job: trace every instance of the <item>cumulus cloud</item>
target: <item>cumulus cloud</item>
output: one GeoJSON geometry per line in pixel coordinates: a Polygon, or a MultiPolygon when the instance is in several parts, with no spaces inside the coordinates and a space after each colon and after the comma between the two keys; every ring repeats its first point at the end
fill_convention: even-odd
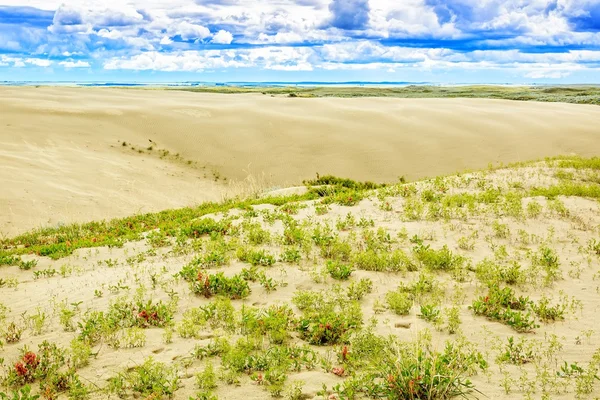
{"type": "Polygon", "coordinates": [[[302,36],[294,32],[279,32],[274,35],[269,35],[262,33],[258,36],[258,41],[265,43],[273,43],[282,44],[295,43],[299,43],[303,42],[302,36]]]}
{"type": "Polygon", "coordinates": [[[77,60],[79,61],[65,61],[59,62],[59,66],[60,65],[66,68],[88,68],[90,67],[90,63],[85,61],[77,60]]]}
{"type": "Polygon", "coordinates": [[[233,35],[229,32],[225,30],[219,30],[213,37],[211,41],[212,43],[219,44],[230,44],[233,40],[233,35]]]}
{"type": "Polygon", "coordinates": [[[442,70],[465,71],[511,71],[509,75],[533,79],[563,79],[576,75],[578,71],[600,71],[600,4],[598,0],[319,0],[257,0],[250,6],[246,0],[139,0],[95,2],[91,0],[27,0],[28,7],[21,6],[22,0],[3,0],[0,9],[0,65],[4,67],[44,67],[57,64],[65,68],[87,67],[120,70],[198,71],[230,71],[241,68],[294,72],[299,71],[400,71],[412,68],[424,71],[442,70]]]}
{"type": "Polygon", "coordinates": [[[171,36],[180,36],[184,40],[201,40],[206,38],[210,36],[210,30],[204,26],[191,23],[186,21],[183,21],[173,26],[169,27],[168,32],[171,36]]]}
{"type": "Polygon", "coordinates": [[[163,36],[165,37],[162,37],[159,43],[162,45],[169,45],[173,43],[173,41],[167,36],[163,36]]]}
{"type": "Polygon", "coordinates": [[[105,62],[104,68],[110,70],[148,70],[171,71],[190,71],[197,72],[210,69],[227,68],[243,68],[260,67],[275,70],[309,70],[313,68],[309,60],[313,53],[312,49],[307,49],[288,47],[275,47],[273,48],[263,48],[228,50],[184,51],[171,53],[147,52],[130,57],[114,58],[105,62]]]}
{"type": "Polygon", "coordinates": [[[369,4],[369,0],[332,0],[329,6],[329,9],[332,15],[331,24],[333,27],[346,30],[357,30],[364,29],[367,25],[369,21],[369,13],[370,9],[369,4]]]}
{"type": "Polygon", "coordinates": [[[7,56],[5,55],[0,55],[0,65],[5,66],[10,66],[19,68],[29,66],[44,67],[48,67],[52,65],[52,61],[47,59],[33,58],[29,57],[27,58],[7,56]]]}

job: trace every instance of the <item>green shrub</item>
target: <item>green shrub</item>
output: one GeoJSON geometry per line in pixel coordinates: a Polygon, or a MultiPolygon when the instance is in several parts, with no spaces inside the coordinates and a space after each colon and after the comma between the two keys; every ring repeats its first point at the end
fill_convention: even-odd
{"type": "Polygon", "coordinates": [[[214,233],[218,233],[224,235],[228,233],[231,227],[230,221],[224,220],[218,222],[213,219],[209,218],[202,218],[202,219],[190,222],[188,226],[181,229],[182,234],[188,237],[198,237],[204,235],[209,235],[214,233]]]}
{"type": "Polygon", "coordinates": [[[414,300],[413,295],[410,294],[403,291],[391,291],[386,294],[386,302],[389,308],[395,313],[399,315],[408,315],[413,304],[414,300]]]}
{"type": "Polygon", "coordinates": [[[347,280],[352,273],[352,268],[349,266],[336,261],[331,261],[331,260],[327,262],[326,268],[331,277],[338,280],[347,280]]]}
{"type": "Polygon", "coordinates": [[[507,342],[502,348],[500,353],[497,358],[498,363],[508,363],[512,364],[517,365],[525,364],[534,360],[535,358],[534,352],[531,348],[527,348],[525,342],[522,337],[518,342],[512,336],[507,338],[507,342]]]}
{"type": "Polygon", "coordinates": [[[10,396],[3,392],[0,392],[0,399],[5,400],[36,400],[40,398],[40,395],[35,394],[31,394],[31,385],[26,385],[17,390],[13,390],[10,396]]]}
{"type": "Polygon", "coordinates": [[[381,252],[379,253],[372,250],[363,251],[355,254],[352,260],[353,265],[356,269],[368,271],[389,272],[415,271],[416,267],[407,255],[403,251],[398,249],[392,252],[381,252]]]}
{"type": "Polygon", "coordinates": [[[292,301],[302,312],[302,316],[299,320],[298,325],[298,329],[302,338],[312,344],[320,345],[335,344],[341,342],[346,335],[362,325],[362,313],[360,305],[356,302],[351,300],[342,298],[339,289],[326,293],[322,292],[302,291],[295,294],[292,301]]]}
{"type": "Polygon", "coordinates": [[[153,398],[165,396],[172,397],[179,386],[179,378],[175,369],[165,364],[155,361],[150,356],[141,364],[125,371],[114,377],[109,379],[108,391],[116,394],[121,397],[130,392],[147,397],[152,396],[153,398]]]}
{"type": "Polygon", "coordinates": [[[274,256],[269,253],[265,250],[261,249],[260,250],[252,249],[244,247],[240,247],[237,252],[237,256],[240,261],[249,263],[254,266],[260,265],[263,266],[270,266],[274,264],[276,260],[274,256]]]}
{"type": "Polygon", "coordinates": [[[431,249],[429,245],[425,245],[418,243],[413,249],[413,253],[415,257],[421,264],[430,269],[436,271],[441,271],[450,272],[463,266],[465,261],[463,257],[453,254],[445,244],[441,249],[437,250],[431,249]]]}
{"type": "Polygon", "coordinates": [[[347,288],[347,297],[351,300],[355,300],[359,301],[367,294],[372,292],[373,287],[373,283],[371,279],[367,278],[363,278],[357,282],[355,281],[350,283],[347,288]]]}
{"type": "Polygon", "coordinates": [[[480,297],[473,301],[471,308],[476,315],[484,315],[490,319],[499,321],[510,326],[518,332],[529,332],[538,327],[534,319],[529,311],[531,303],[528,297],[516,297],[512,289],[507,287],[502,289],[497,285],[492,285],[489,290],[488,295],[480,297]]]}
{"type": "Polygon", "coordinates": [[[199,272],[195,280],[190,283],[190,286],[193,293],[197,295],[202,295],[208,298],[218,294],[232,299],[242,299],[248,297],[251,291],[249,286],[246,280],[244,280],[241,274],[235,275],[231,277],[226,277],[222,272],[214,274],[199,272]]]}
{"type": "Polygon", "coordinates": [[[373,398],[398,399],[450,399],[456,397],[466,398],[475,389],[468,377],[480,370],[486,370],[488,366],[486,361],[473,345],[460,338],[446,343],[445,348],[441,351],[433,351],[430,343],[420,340],[412,343],[402,342],[393,337],[383,338],[370,334],[351,344],[349,356],[351,364],[358,359],[367,372],[338,386],[335,390],[338,395],[355,396],[362,392],[366,396],[373,398]]]}
{"type": "Polygon", "coordinates": [[[282,262],[285,262],[293,264],[296,263],[296,264],[301,260],[301,256],[300,251],[296,248],[292,247],[288,247],[281,253],[280,258],[282,262]]]}

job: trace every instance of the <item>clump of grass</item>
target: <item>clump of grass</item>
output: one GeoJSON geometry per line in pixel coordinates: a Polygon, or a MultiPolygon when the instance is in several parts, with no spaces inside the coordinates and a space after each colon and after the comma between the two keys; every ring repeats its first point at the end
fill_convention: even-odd
{"type": "Polygon", "coordinates": [[[362,313],[360,305],[355,301],[341,296],[340,288],[329,293],[308,291],[301,291],[296,293],[291,301],[301,310],[303,314],[298,323],[298,329],[302,338],[311,344],[322,345],[339,343],[349,333],[362,325],[362,313]]]}
{"type": "Polygon", "coordinates": [[[247,282],[240,274],[230,277],[226,277],[222,272],[215,274],[211,274],[199,271],[194,280],[190,281],[190,287],[192,292],[197,295],[201,295],[208,298],[217,295],[225,296],[231,299],[242,299],[248,297],[251,291],[247,282]]]}
{"type": "Polygon", "coordinates": [[[275,256],[263,249],[253,249],[245,247],[239,247],[237,251],[237,257],[240,261],[249,263],[253,266],[272,266],[276,261],[275,256]]]}
{"type": "Polygon", "coordinates": [[[333,261],[329,260],[326,265],[326,269],[331,277],[337,280],[347,280],[352,273],[352,268],[348,265],[341,263],[337,261],[333,261]]]}
{"type": "Polygon", "coordinates": [[[391,291],[386,294],[386,301],[389,308],[395,313],[399,315],[408,315],[413,305],[414,300],[413,296],[409,293],[399,290],[397,291],[391,291]]]}
{"type": "Polygon", "coordinates": [[[445,244],[440,250],[431,249],[429,245],[425,245],[421,243],[417,243],[413,249],[413,253],[415,257],[423,266],[428,268],[433,271],[438,271],[451,272],[462,267],[464,265],[465,259],[458,255],[453,254],[445,244]]]}
{"type": "Polygon", "coordinates": [[[516,297],[513,290],[508,287],[501,288],[496,283],[490,287],[487,295],[480,297],[474,301],[470,307],[476,315],[484,315],[490,319],[499,321],[511,327],[519,332],[529,332],[538,327],[533,317],[529,311],[531,302],[528,297],[516,297]]]}
{"type": "Polygon", "coordinates": [[[339,397],[361,394],[375,398],[447,399],[458,397],[467,398],[475,389],[468,377],[480,370],[486,370],[488,366],[487,361],[474,345],[461,338],[447,342],[443,350],[437,351],[432,348],[430,340],[422,338],[414,342],[404,342],[392,336],[386,338],[378,336],[368,330],[364,330],[351,338],[348,347],[342,349],[340,360],[348,370],[362,369],[368,372],[354,375],[333,389],[339,397]]]}
{"type": "Polygon", "coordinates": [[[165,364],[156,361],[150,357],[141,364],[128,369],[124,371],[116,376],[109,379],[108,392],[116,394],[121,397],[130,392],[146,397],[161,398],[162,396],[173,397],[176,391],[179,387],[179,378],[177,372],[174,367],[170,367],[165,364]]]}

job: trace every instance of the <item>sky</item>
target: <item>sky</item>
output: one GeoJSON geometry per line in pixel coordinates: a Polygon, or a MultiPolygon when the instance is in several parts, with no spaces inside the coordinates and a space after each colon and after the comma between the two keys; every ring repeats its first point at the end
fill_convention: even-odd
{"type": "Polygon", "coordinates": [[[61,0],[0,0],[0,81],[82,81],[165,82],[199,81],[212,82],[308,81],[339,82],[345,81],[463,83],[600,83],[600,0],[170,0],[61,0]]]}

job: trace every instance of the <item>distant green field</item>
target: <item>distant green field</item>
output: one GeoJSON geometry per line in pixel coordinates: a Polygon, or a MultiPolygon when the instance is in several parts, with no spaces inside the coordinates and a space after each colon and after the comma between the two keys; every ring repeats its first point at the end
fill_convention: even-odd
{"type": "Polygon", "coordinates": [[[175,90],[204,93],[223,93],[228,94],[261,93],[266,95],[311,98],[316,97],[339,97],[343,98],[360,97],[430,98],[485,98],[530,101],[559,102],[600,105],[600,86],[558,86],[554,87],[544,86],[537,87],[525,86],[457,86],[451,87],[443,86],[412,85],[403,87],[260,87],[224,86],[213,87],[171,88],[167,90],[175,90]]]}

